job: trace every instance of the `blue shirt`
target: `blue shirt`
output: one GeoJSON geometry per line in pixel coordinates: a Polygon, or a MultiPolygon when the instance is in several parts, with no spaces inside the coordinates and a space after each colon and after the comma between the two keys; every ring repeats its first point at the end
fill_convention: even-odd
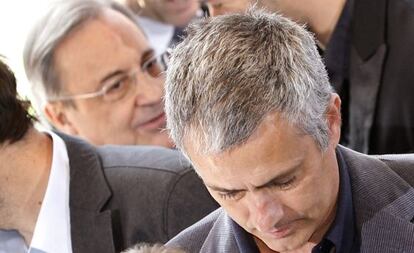
{"type": "MultiPolygon", "coordinates": [[[[318,244],[313,248],[312,253],[328,253],[332,252],[341,253],[359,253],[359,242],[357,241],[353,206],[352,197],[351,184],[347,166],[340,152],[337,150],[337,156],[340,180],[338,202],[337,209],[334,221],[326,234],[319,244],[318,244]]],[[[234,221],[232,223],[232,227],[237,245],[240,253],[258,253],[259,251],[252,235],[247,232],[234,221]]]]}

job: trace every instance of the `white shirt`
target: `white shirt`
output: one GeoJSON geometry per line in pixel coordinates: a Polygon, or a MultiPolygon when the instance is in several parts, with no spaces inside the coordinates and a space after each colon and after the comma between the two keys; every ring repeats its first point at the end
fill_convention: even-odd
{"type": "Polygon", "coordinates": [[[63,140],[53,132],[46,132],[53,138],[53,155],[51,168],[47,188],[39,214],[34,231],[29,251],[33,248],[49,253],[72,253],[71,237],[70,228],[69,189],[70,173],[68,156],[66,146],[63,140]]]}
{"type": "Polygon", "coordinates": [[[155,53],[158,55],[165,52],[169,45],[174,35],[175,27],[172,25],[164,23],[148,18],[140,16],[137,16],[137,20],[141,28],[143,29],[145,34],[147,35],[150,46],[154,49],[155,53]]]}

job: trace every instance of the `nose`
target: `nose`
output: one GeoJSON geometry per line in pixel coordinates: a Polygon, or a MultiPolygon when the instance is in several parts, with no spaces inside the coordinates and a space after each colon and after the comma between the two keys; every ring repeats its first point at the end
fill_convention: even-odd
{"type": "Polygon", "coordinates": [[[270,232],[282,219],[284,215],[283,207],[279,200],[274,196],[265,190],[262,190],[252,193],[249,200],[249,226],[258,230],[261,232],[270,232]]]}
{"type": "Polygon", "coordinates": [[[153,78],[143,73],[138,74],[137,80],[138,82],[136,89],[136,106],[149,106],[163,102],[162,101],[162,97],[164,93],[164,77],[157,78],[153,78]]]}

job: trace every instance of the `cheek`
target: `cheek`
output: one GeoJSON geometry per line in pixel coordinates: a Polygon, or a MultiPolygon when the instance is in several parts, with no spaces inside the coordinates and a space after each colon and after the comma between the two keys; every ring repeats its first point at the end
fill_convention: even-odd
{"type": "Polygon", "coordinates": [[[154,129],[154,132],[147,132],[133,131],[134,137],[135,142],[132,144],[139,145],[150,145],[161,146],[169,148],[174,148],[174,144],[165,131],[161,132],[157,130],[155,131],[154,129]]]}
{"type": "Polygon", "coordinates": [[[308,177],[302,179],[300,183],[293,189],[282,194],[280,199],[288,209],[295,213],[296,216],[313,219],[317,217],[319,213],[318,209],[319,210],[324,201],[324,196],[321,196],[320,186],[320,182],[314,178],[308,177]]]}
{"type": "Polygon", "coordinates": [[[306,217],[312,220],[320,220],[322,215],[324,217],[331,201],[331,192],[327,191],[325,186],[330,184],[329,182],[325,182],[319,177],[315,176],[309,178],[305,180],[302,186],[295,195],[297,196],[296,202],[292,203],[290,199],[291,204],[297,206],[293,208],[301,214],[306,217]]]}
{"type": "MultiPolygon", "coordinates": [[[[114,138],[118,138],[124,135],[130,135],[133,130],[131,126],[131,123],[134,116],[134,108],[131,102],[123,101],[119,101],[123,103],[115,104],[110,104],[106,105],[96,106],[91,113],[95,122],[97,128],[101,129],[101,132],[105,132],[108,136],[112,136],[114,138]]],[[[88,119],[92,121],[92,118],[88,119]]]]}

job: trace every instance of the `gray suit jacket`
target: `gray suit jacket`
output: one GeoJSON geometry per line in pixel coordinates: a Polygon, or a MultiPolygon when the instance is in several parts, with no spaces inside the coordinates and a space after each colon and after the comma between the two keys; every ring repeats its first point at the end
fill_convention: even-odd
{"type": "MultiPolygon", "coordinates": [[[[338,147],[344,158],[350,174],[357,229],[357,234],[361,243],[361,252],[371,252],[375,253],[382,252],[391,253],[414,252],[414,226],[413,222],[414,212],[414,155],[403,155],[374,157],[360,154],[342,147],[338,147]]],[[[199,222],[184,231],[167,243],[168,245],[185,249],[191,253],[199,252],[204,253],[212,252],[229,253],[239,252],[232,230],[231,220],[224,210],[220,208],[199,222]]]]}
{"type": "Polygon", "coordinates": [[[182,230],[200,219],[217,208],[217,204],[210,196],[204,186],[187,161],[178,151],[157,147],[109,146],[96,148],[83,141],[63,134],[59,134],[65,142],[68,152],[70,167],[70,210],[72,249],[74,253],[89,253],[93,252],[108,253],[118,252],[138,242],[165,242],[182,230]]]}

